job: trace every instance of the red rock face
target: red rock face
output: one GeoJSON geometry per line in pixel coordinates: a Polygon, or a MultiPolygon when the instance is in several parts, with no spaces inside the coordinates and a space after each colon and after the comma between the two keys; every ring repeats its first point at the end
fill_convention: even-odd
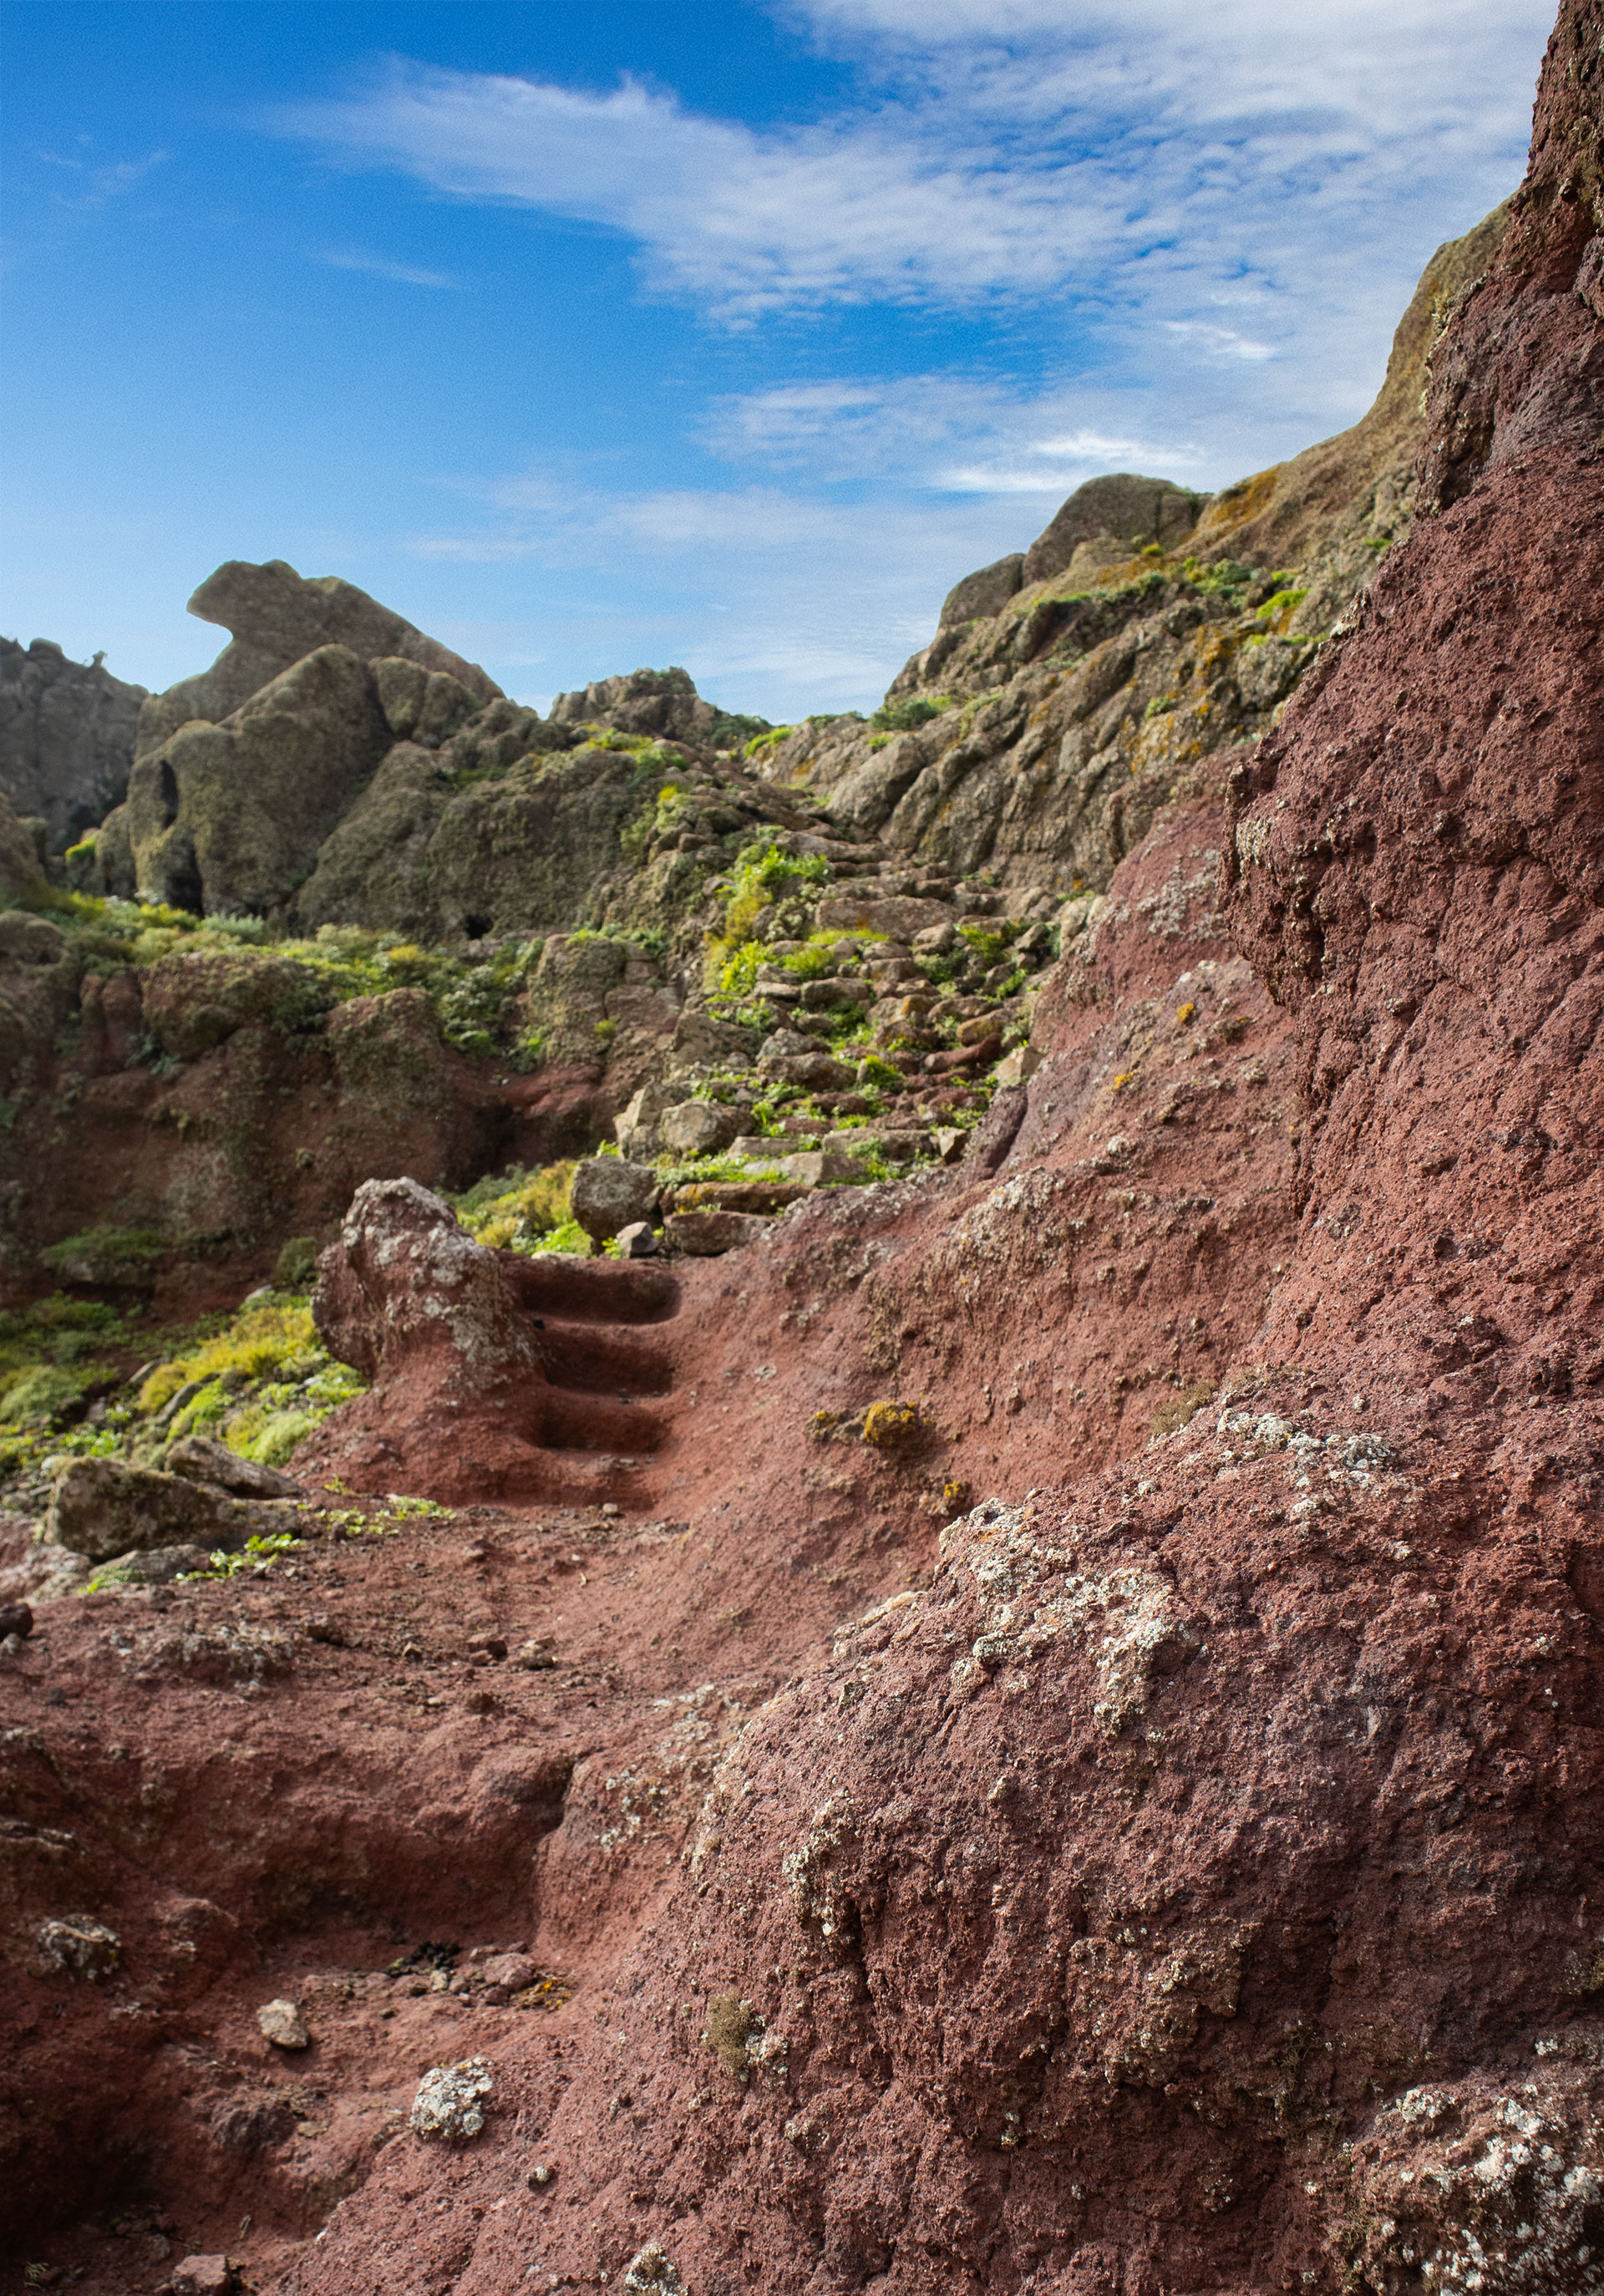
{"type": "MultiPolygon", "coordinates": [[[[8,1983],[20,2022],[3,2130],[9,2176],[47,2231],[111,2191],[175,2218],[171,2255],[239,2252],[258,2287],[305,2296],[577,2286],[1151,2296],[1175,2292],[1524,2295],[1604,2287],[1604,1253],[1600,1234],[1604,486],[1597,456],[1599,4],[1564,8],[1541,91],[1532,174],[1497,271],[1454,316],[1437,354],[1439,499],[1232,796],[1169,814],[1118,873],[1080,962],[1064,967],[1017,1133],[947,1174],[795,1207],[762,1243],[641,1286],[651,1271],[477,1257],[424,1198],[366,1192],[325,1283],[324,1324],[380,1380],[296,1467],[476,1505],[464,1515],[303,1557],[299,1578],[51,1607],[4,1671],[8,1983]],[[460,2144],[399,2130],[424,2067],[480,2055],[493,2069],[483,2133],[460,2144]],[[520,1993],[380,1972],[428,1939],[545,1973],[520,1993]],[[77,1978],[47,1963],[42,1924],[77,1919],[121,1940],[114,1967],[77,1978]],[[271,1997],[303,2003],[314,2047],[287,2072],[254,2024],[271,1997]]],[[[51,2235],[104,2292],[128,2285],[89,2231],[51,2235]]]]}

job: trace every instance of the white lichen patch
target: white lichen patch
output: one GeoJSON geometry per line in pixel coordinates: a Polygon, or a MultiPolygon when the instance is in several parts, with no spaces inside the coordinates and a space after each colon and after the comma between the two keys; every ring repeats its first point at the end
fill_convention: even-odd
{"type": "Polygon", "coordinates": [[[40,1958],[46,1969],[75,1979],[98,1981],[114,1972],[121,1958],[121,1940],[113,1931],[86,1915],[44,1921],[37,1933],[40,1958]]]}
{"type": "Polygon", "coordinates": [[[601,1848],[610,1856],[645,1833],[677,1835],[682,1841],[695,1819],[704,1834],[708,1831],[708,1804],[722,1757],[732,1740],[739,1739],[750,1716],[738,1698],[711,1684],[656,1702],[660,1710],[674,1712],[676,1718],[646,1758],[605,1778],[602,1790],[615,1802],[618,1816],[610,1819],[600,1833],[601,1848]]]}
{"type": "Polygon", "coordinates": [[[950,1679],[957,1693],[971,1691],[1004,1667],[1030,1664],[1060,1641],[1091,1651],[1096,1670],[1095,1721],[1107,1734],[1117,1734],[1146,1704],[1155,1675],[1173,1670],[1199,1641],[1168,1581],[1154,1571],[1133,1567],[1083,1570],[1074,1551],[1039,1538],[1029,1512],[990,1500],[946,1529],[942,1539],[943,1554],[961,1558],[980,1597],[980,1629],[967,1652],[954,1660],[950,1679]]]}
{"type": "Polygon", "coordinates": [[[626,2291],[635,2292],[656,2292],[656,2296],[683,2296],[684,2284],[677,2268],[660,2243],[654,2241],[643,2244],[626,2268],[621,2284],[626,2291]]]}
{"type": "Polygon", "coordinates": [[[782,1871],[798,1923],[816,1929],[826,1946],[839,1946],[850,1937],[855,1924],[855,1909],[839,1877],[832,1869],[833,1855],[855,1837],[861,1813],[850,1795],[838,1794],[816,1809],[803,1843],[782,1857],[782,1871]]]}
{"type": "Polygon", "coordinates": [[[1469,2084],[1411,2089],[1383,2110],[1355,2152],[1359,2194],[1354,2243],[1369,2285],[1416,2285],[1432,2296],[1580,2296],[1604,2289],[1604,2248],[1598,2233],[1604,2184],[1597,2084],[1587,2079],[1560,2087],[1531,2081],[1511,2094],[1469,2084]]]}
{"type": "Polygon", "coordinates": [[[481,2101],[489,2095],[493,2087],[492,2070],[485,2059],[475,2057],[447,2066],[432,2067],[421,2079],[409,2116],[409,2127],[421,2136],[459,2142],[476,2136],[485,2126],[481,2101]]]}

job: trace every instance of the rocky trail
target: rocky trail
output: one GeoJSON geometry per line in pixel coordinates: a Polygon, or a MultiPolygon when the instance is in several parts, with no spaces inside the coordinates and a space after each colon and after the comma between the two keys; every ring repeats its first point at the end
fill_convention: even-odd
{"type": "Polygon", "coordinates": [[[516,726],[362,594],[236,569],[260,617],[217,683],[151,718],[143,761],[269,740],[253,701],[331,647],[343,692],[389,695],[378,765],[282,907],[254,921],[38,880],[35,833],[12,840],[20,898],[0,918],[19,1098],[4,1361],[10,1462],[0,1532],[0,1947],[5,1964],[4,2285],[191,2296],[503,2296],[520,2288],[917,2296],[1570,2296],[1604,2288],[1604,12],[1566,0],[1543,70],[1527,178],[1506,213],[1441,255],[1371,425],[1207,504],[1132,480],[953,594],[975,677],[1077,625],[1077,660],[1027,660],[1003,710],[795,730],[724,724],[674,673],[610,681],[516,726]],[[481,915],[401,925],[405,898],[536,816],[593,824],[583,902],[510,871],[481,915]],[[1229,668],[1277,643],[1297,676],[1257,717],[1194,712],[1184,742],[1132,763],[1182,652],[1229,668]],[[1029,792],[1016,703],[1070,778],[1104,750],[1088,831],[1015,842],[982,788],[1029,792]],[[1316,632],[1264,632],[1236,549],[1255,518],[1342,596],[1316,632]],[[323,928],[293,902],[380,851],[371,910],[323,928]],[[1404,455],[1388,548],[1364,546],[1404,455]],[[1111,718],[1083,739],[1102,645],[1111,718]]]}

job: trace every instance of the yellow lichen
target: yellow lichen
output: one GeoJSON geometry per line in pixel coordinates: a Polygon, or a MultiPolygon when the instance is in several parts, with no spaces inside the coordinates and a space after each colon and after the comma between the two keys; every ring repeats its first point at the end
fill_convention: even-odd
{"type": "Polygon", "coordinates": [[[872,1405],[865,1414],[863,1429],[863,1440],[875,1448],[888,1451],[909,1447],[929,1432],[919,1404],[893,1399],[883,1399],[872,1405]]]}

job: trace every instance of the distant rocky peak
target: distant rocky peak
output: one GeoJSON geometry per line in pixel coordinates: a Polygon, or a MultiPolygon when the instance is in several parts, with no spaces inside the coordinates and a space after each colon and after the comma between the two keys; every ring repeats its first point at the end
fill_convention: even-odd
{"type": "Polygon", "coordinates": [[[1081,546],[1105,539],[1128,546],[1115,554],[1125,557],[1150,543],[1172,551],[1193,530],[1208,497],[1160,479],[1121,472],[1092,480],[1073,492],[1025,554],[1021,579],[1027,584],[1048,579],[1067,569],[1081,546]]]}
{"type": "Polygon", "coordinates": [[[184,723],[221,723],[286,669],[327,645],[342,645],[363,660],[406,660],[430,673],[447,675],[485,704],[503,698],[501,690],[479,666],[469,662],[354,585],[336,577],[304,578],[288,562],[230,561],[218,567],[197,589],[187,604],[191,614],[229,629],[233,640],[209,668],[150,698],[141,712],[137,751],[143,756],[160,747],[184,723]]]}
{"type": "Polygon", "coordinates": [[[556,695],[550,714],[554,724],[602,724],[625,733],[680,741],[710,750],[734,748],[771,729],[769,721],[758,717],[724,711],[700,696],[687,670],[675,665],[661,671],[644,668],[589,684],[585,688],[556,695]]]}

